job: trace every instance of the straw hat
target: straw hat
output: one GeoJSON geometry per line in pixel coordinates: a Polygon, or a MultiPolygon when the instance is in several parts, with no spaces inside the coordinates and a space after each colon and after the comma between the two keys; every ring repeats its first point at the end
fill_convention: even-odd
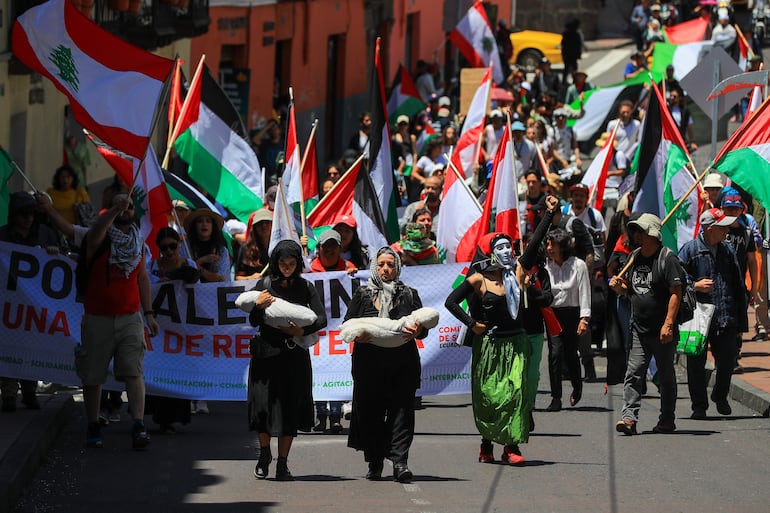
{"type": "Polygon", "coordinates": [[[190,234],[195,222],[200,218],[208,216],[213,220],[219,230],[222,230],[224,224],[224,220],[221,215],[207,208],[200,208],[192,211],[187,217],[184,222],[184,227],[186,232],[190,234]]]}

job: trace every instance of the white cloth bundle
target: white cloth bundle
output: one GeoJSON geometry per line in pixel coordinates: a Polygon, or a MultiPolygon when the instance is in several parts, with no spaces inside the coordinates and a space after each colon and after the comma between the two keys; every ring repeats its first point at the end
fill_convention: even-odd
{"type": "MultiPolygon", "coordinates": [[[[317,319],[316,313],[308,307],[298,305],[274,296],[274,301],[264,311],[264,322],[269,326],[276,328],[289,327],[291,322],[300,327],[305,327],[313,324],[317,319]]],[[[262,291],[248,291],[239,295],[235,302],[236,306],[245,312],[251,312],[254,308],[258,298],[262,291]]],[[[308,348],[318,342],[319,338],[317,333],[304,336],[293,336],[294,342],[303,347],[308,348]]]]}
{"type": "Polygon", "coordinates": [[[369,317],[350,319],[340,326],[340,338],[349,343],[362,334],[367,333],[372,337],[371,343],[380,347],[393,348],[405,344],[403,328],[407,326],[412,326],[418,321],[422,327],[429,329],[435,327],[439,320],[439,312],[432,308],[424,307],[414,311],[409,315],[396,320],[385,318],[369,317]]]}

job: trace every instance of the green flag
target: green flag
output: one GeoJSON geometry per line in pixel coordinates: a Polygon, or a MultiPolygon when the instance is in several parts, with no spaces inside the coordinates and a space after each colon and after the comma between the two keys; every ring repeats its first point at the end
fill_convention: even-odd
{"type": "Polygon", "coordinates": [[[11,156],[2,148],[0,148],[0,226],[3,226],[7,224],[8,211],[9,205],[9,198],[10,194],[8,188],[8,182],[13,173],[14,169],[12,164],[13,160],[11,156]]]}

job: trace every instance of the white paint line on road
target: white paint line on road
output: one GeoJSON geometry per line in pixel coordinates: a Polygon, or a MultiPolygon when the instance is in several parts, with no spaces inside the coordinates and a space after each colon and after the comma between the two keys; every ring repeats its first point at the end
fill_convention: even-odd
{"type": "MultiPolygon", "coordinates": [[[[586,71],[590,81],[601,75],[617,64],[619,62],[625,59],[628,59],[631,53],[628,48],[619,48],[610,51],[600,60],[589,67],[586,71]]],[[[619,82],[623,80],[622,76],[613,82],[619,82]]]]}
{"type": "Polygon", "coordinates": [[[423,499],[411,499],[412,502],[416,505],[426,505],[426,506],[431,504],[431,502],[427,500],[423,499]]]}
{"type": "MultiPolygon", "coordinates": [[[[403,484],[405,491],[410,492],[420,492],[422,491],[418,484],[403,484]]],[[[416,499],[411,499],[414,500],[416,499]]]]}

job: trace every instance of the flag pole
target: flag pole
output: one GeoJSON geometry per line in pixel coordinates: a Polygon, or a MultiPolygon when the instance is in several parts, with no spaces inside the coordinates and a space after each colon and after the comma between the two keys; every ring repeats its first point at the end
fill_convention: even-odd
{"type": "MultiPolygon", "coordinates": [[[[711,166],[708,166],[699,176],[685,194],[683,194],[674,206],[668,213],[661,222],[661,227],[665,225],[679,208],[687,199],[690,194],[699,186],[701,180],[703,180],[711,168],[711,166]]],[[[621,277],[627,272],[634,260],[633,253],[623,268],[618,274],[618,277],[621,277]]]]}
{"type": "Polygon", "coordinates": [[[34,185],[21,168],[12,156],[0,146],[0,153],[3,153],[5,157],[9,160],[9,162],[14,168],[22,177],[27,184],[31,187],[34,193],[40,192],[34,185]]]}
{"type": "Polygon", "coordinates": [[[307,237],[306,222],[306,215],[304,203],[305,200],[304,195],[304,190],[302,177],[303,177],[304,170],[308,155],[308,151],[311,147],[311,143],[314,138],[319,119],[315,119],[313,123],[304,154],[301,160],[299,176],[300,184],[300,212],[302,223],[302,235],[307,237]]]}
{"type": "MultiPolygon", "coordinates": [[[[167,146],[161,166],[163,169],[167,169],[170,156],[170,153],[173,143],[179,135],[178,130],[179,132],[180,123],[176,122],[170,138],[170,142],[167,146]]],[[[205,58],[205,54],[203,54],[199,62],[190,84],[192,89],[193,85],[197,83],[200,79],[204,64],[205,58]]],[[[183,119],[186,115],[190,108],[191,96],[188,89],[188,93],[186,96],[179,114],[178,119],[183,119]]]]}
{"type": "MultiPolygon", "coordinates": [[[[739,25],[737,22],[734,26],[738,35],[746,47],[747,51],[747,58],[751,59],[750,58],[754,56],[754,53],[751,47],[747,41],[739,25]]],[[[747,70],[741,70],[742,73],[747,70]]]]}
{"type": "MultiPolygon", "coordinates": [[[[174,77],[172,80],[172,88],[175,85],[180,86],[179,81],[181,77],[181,67],[182,61],[178,56],[175,60],[174,77]]],[[[176,117],[176,102],[170,102],[169,108],[170,110],[169,123],[172,125],[176,125],[175,119],[176,117]]],[[[173,130],[174,126],[169,126],[167,137],[166,146],[167,150],[171,146],[172,140],[173,130]]]]}
{"type": "Polygon", "coordinates": [[[447,160],[449,166],[456,176],[458,180],[463,186],[473,200],[475,205],[477,206],[480,212],[483,212],[483,208],[478,201],[475,195],[473,194],[465,180],[464,176],[459,171],[451,160],[450,156],[444,153],[444,156],[447,160]]]}

